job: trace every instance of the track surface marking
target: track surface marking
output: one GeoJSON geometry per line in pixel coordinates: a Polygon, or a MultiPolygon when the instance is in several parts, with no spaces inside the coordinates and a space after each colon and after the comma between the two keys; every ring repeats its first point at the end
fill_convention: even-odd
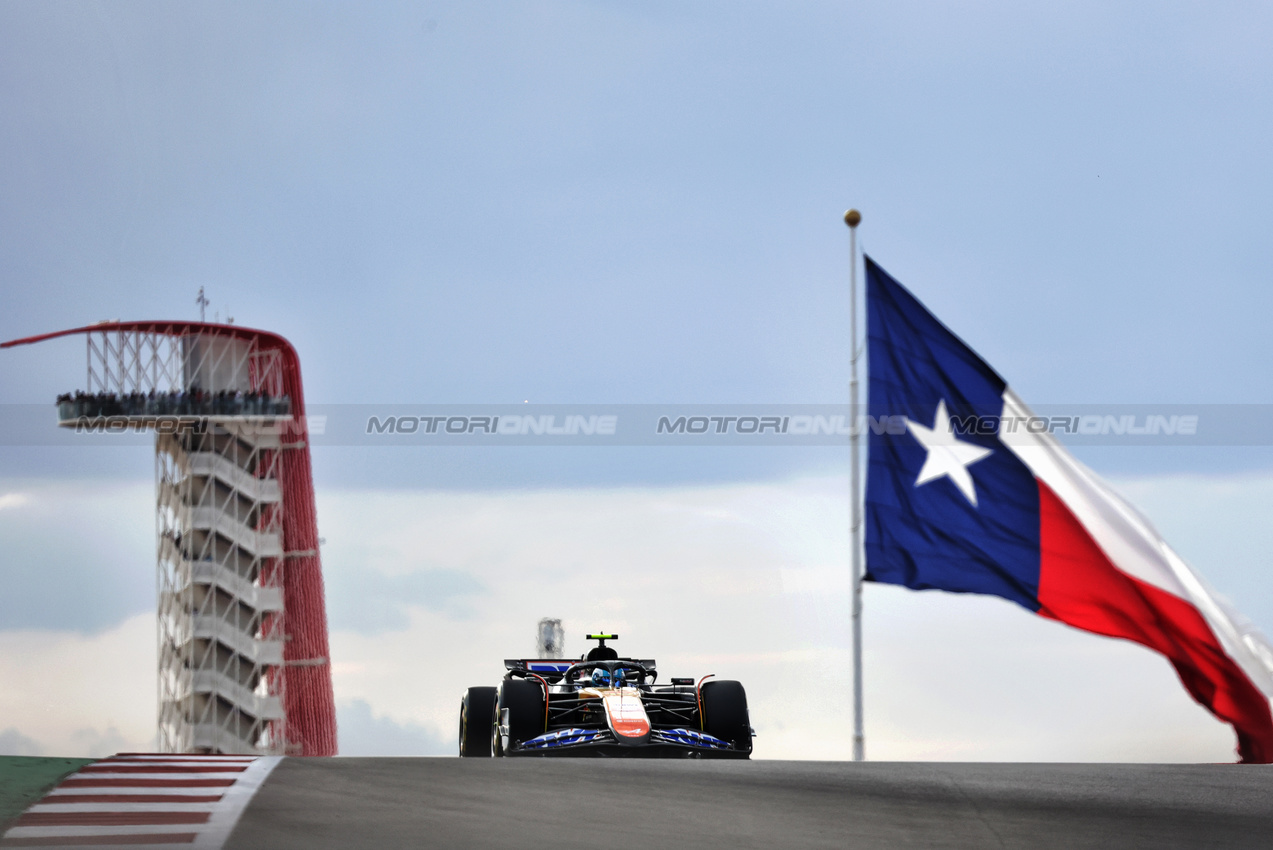
{"type": "Polygon", "coordinates": [[[13,824],[0,840],[0,848],[23,847],[135,847],[213,850],[223,845],[253,794],[277,764],[278,758],[133,754],[122,754],[81,767],[28,809],[13,824]]]}
{"type": "Polygon", "coordinates": [[[226,844],[226,850],[483,848],[510,847],[594,850],[600,846],[720,848],[1074,848],[1273,847],[1273,767],[1230,765],[961,764],[655,760],[392,758],[290,759],[285,759],[251,803],[226,844]]]}
{"type": "Polygon", "coordinates": [[[130,756],[93,763],[71,776],[25,813],[0,843],[6,847],[82,847],[219,848],[237,850],[539,847],[595,850],[599,842],[692,848],[1001,847],[1076,848],[1273,847],[1273,767],[1222,765],[1062,765],[594,760],[413,758],[274,759],[130,756]]]}

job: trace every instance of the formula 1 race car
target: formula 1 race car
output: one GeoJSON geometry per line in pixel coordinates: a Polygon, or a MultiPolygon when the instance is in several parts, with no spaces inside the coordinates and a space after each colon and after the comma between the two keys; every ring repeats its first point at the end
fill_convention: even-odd
{"type": "Polygon", "coordinates": [[[505,659],[506,675],[500,687],[470,687],[462,699],[459,723],[459,749],[461,757],[518,756],[578,756],[750,758],[752,737],[745,691],[740,682],[673,678],[668,685],[655,685],[658,677],[655,660],[623,658],[604,642],[618,638],[612,633],[586,636],[599,642],[582,660],[505,659]]]}

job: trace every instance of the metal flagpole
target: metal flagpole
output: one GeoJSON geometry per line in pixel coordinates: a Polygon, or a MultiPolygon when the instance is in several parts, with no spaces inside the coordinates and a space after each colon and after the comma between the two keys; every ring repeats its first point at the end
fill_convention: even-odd
{"type": "Polygon", "coordinates": [[[859,460],[861,431],[858,394],[858,364],[859,352],[857,332],[856,229],[861,220],[861,213],[854,208],[844,213],[844,220],[850,231],[851,262],[850,275],[850,339],[851,343],[850,406],[851,423],[850,428],[851,461],[850,468],[851,512],[852,630],[854,709],[853,761],[865,760],[863,714],[862,634],[861,620],[862,610],[862,513],[859,460]]]}

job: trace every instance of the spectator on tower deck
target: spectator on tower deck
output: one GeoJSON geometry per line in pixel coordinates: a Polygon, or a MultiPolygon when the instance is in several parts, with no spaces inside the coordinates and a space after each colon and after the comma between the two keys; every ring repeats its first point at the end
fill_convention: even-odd
{"type": "Polygon", "coordinates": [[[226,389],[210,392],[193,386],[190,390],[174,389],[164,392],[155,390],[143,391],[88,393],[81,391],[59,394],[56,399],[59,420],[65,421],[85,417],[135,416],[142,417],[165,416],[287,416],[290,412],[290,399],[285,396],[271,396],[264,391],[226,389]]]}

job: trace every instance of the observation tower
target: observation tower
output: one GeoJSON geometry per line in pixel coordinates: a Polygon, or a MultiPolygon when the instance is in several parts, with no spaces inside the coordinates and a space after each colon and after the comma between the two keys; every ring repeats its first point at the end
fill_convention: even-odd
{"type": "Polygon", "coordinates": [[[277,334],[235,326],[201,322],[115,321],[2,343],[3,348],[80,334],[88,341],[86,390],[58,397],[58,425],[88,432],[155,431],[158,593],[158,741],[162,752],[328,756],[336,754],[336,722],[310,455],[299,360],[292,344],[277,334]]]}

